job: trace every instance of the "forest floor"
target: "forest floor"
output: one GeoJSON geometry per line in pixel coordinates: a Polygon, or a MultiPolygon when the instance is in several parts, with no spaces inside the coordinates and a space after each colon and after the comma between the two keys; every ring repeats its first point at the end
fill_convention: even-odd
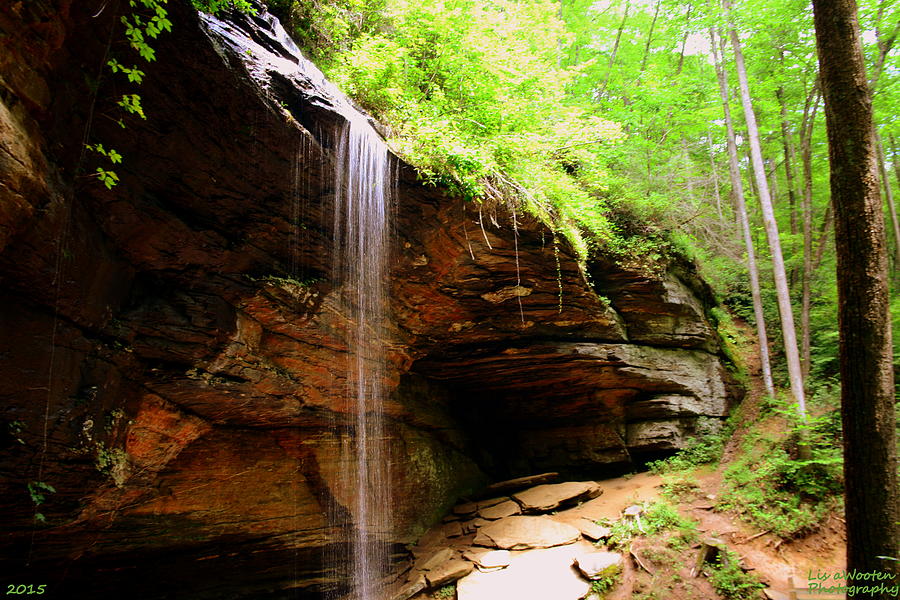
{"type": "MultiPolygon", "coordinates": [[[[723,474],[730,463],[739,456],[743,439],[760,415],[765,397],[758,352],[750,351],[743,354],[750,376],[747,395],[739,408],[740,416],[737,428],[725,446],[721,460],[714,466],[698,468],[692,475],[697,487],[678,499],[677,507],[680,515],[697,523],[699,538],[720,540],[738,555],[743,568],[767,587],[756,596],[787,600],[791,591],[798,591],[802,599],[839,599],[844,595],[803,593],[811,580],[842,571],[846,568],[846,541],[844,520],[834,512],[821,522],[816,530],[802,537],[786,540],[745,522],[733,511],[718,511],[713,508],[723,489],[723,474]]],[[[660,564],[647,565],[655,573],[648,573],[646,569],[626,568],[621,582],[603,597],[607,600],[622,600],[634,598],[666,600],[711,600],[723,597],[702,577],[692,577],[694,551],[687,557],[666,557],[665,538],[647,541],[638,540],[632,544],[632,552],[661,556],[660,564]]],[[[617,479],[600,482],[605,489],[617,490],[620,486],[617,479]]],[[[652,475],[653,480],[664,486],[665,476],[652,475]]],[[[740,324],[748,340],[753,337],[747,326],[740,324]]],[[[768,421],[767,427],[777,426],[777,421],[768,421]]]]}

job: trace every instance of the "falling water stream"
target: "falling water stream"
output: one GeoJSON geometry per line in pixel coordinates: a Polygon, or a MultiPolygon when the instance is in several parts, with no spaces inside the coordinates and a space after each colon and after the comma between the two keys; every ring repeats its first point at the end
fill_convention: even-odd
{"type": "MultiPolygon", "coordinates": [[[[315,100],[344,121],[333,131],[317,131],[316,139],[329,154],[334,166],[334,195],[332,273],[336,310],[346,318],[347,373],[334,373],[336,381],[345,380],[345,402],[335,398],[335,406],[347,405],[346,416],[335,417],[333,433],[342,441],[342,481],[334,482],[344,493],[338,493],[340,505],[326,508],[334,526],[350,529],[347,555],[339,557],[349,575],[344,583],[353,600],[380,600],[380,584],[388,569],[387,543],[391,525],[389,464],[385,439],[383,402],[384,394],[388,236],[392,184],[390,155],[386,145],[366,119],[318,69],[304,57],[276,19],[264,11],[248,20],[223,21],[207,14],[202,17],[215,48],[229,65],[237,57],[267,96],[273,93],[274,74],[282,81],[292,81],[298,92],[317,94],[315,100]],[[349,513],[352,523],[344,519],[349,513]]],[[[297,257],[303,242],[299,231],[303,199],[309,194],[300,190],[302,171],[311,155],[309,134],[304,132],[293,168],[294,196],[290,217],[296,230],[291,237],[291,273],[296,276],[299,268],[297,257]]]]}
{"type": "Polygon", "coordinates": [[[351,512],[355,518],[350,561],[353,596],[359,600],[375,600],[378,596],[377,583],[384,577],[388,561],[383,538],[390,525],[389,464],[384,441],[383,394],[385,321],[389,204],[391,188],[389,157],[386,145],[360,115],[342,127],[335,148],[334,257],[333,279],[343,293],[342,304],[349,323],[347,393],[352,409],[352,466],[347,471],[354,478],[345,484],[353,493],[351,512]]]}

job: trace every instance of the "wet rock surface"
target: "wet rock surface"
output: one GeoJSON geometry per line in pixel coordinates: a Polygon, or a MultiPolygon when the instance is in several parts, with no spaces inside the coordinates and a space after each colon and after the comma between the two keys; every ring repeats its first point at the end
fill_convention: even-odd
{"type": "MultiPolygon", "coordinates": [[[[156,41],[157,56],[140,91],[148,119],[129,121],[126,130],[91,115],[114,107],[113,90],[93,91],[81,73],[94,73],[119,16],[112,7],[57,0],[0,5],[0,306],[5,436],[0,465],[4,528],[2,572],[48,582],[71,598],[103,596],[225,598],[337,589],[347,577],[342,556],[353,516],[343,453],[354,441],[339,431],[351,410],[344,396],[349,323],[326,276],[331,265],[331,127],[341,119],[338,99],[313,75],[297,72],[292,90],[268,65],[264,49],[241,53],[240,38],[255,35],[277,50],[270,23],[261,17],[213,28],[182,2],[168,3],[174,31],[156,41]],[[112,191],[87,176],[97,165],[82,151],[85,132],[125,156],[112,191]],[[47,525],[36,525],[26,486],[39,479],[57,489],[40,508],[47,525]]],[[[595,257],[590,268],[596,290],[587,283],[572,249],[535,221],[519,216],[516,239],[503,208],[474,206],[420,184],[411,168],[400,166],[391,268],[387,422],[395,529],[387,541],[399,561],[399,546],[417,539],[462,497],[473,497],[489,478],[627,462],[633,453],[678,448],[695,429],[698,416],[721,418],[734,395],[705,312],[706,289],[685,266],[653,278],[595,257]]],[[[491,525],[471,518],[483,511],[502,516],[514,490],[502,490],[445,526],[459,540],[491,525]]]]}

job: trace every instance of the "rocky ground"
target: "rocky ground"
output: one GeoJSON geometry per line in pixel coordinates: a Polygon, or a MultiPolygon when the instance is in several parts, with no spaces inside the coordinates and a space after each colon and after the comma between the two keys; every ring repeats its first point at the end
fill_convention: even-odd
{"type": "Polygon", "coordinates": [[[665,498],[666,477],[645,472],[607,480],[548,484],[541,478],[508,493],[457,505],[441,524],[427,533],[412,550],[416,559],[413,568],[401,576],[392,598],[482,600],[508,598],[519,600],[639,599],[644,600],[713,600],[721,598],[709,580],[710,568],[697,568],[697,554],[706,550],[704,544],[714,544],[737,553],[741,570],[752,575],[762,584],[755,597],[776,600],[795,598],[837,599],[844,596],[804,594],[810,572],[833,573],[845,569],[846,540],[843,520],[836,513],[829,516],[813,534],[787,541],[744,522],[733,513],[713,510],[722,490],[722,475],[727,465],[738,457],[742,438],[756,418],[764,397],[757,356],[751,347],[743,351],[751,377],[749,393],[741,408],[741,423],[727,445],[719,465],[701,468],[688,475],[696,487],[675,498],[665,498]],[[676,531],[635,537],[627,547],[610,554],[610,528],[597,523],[614,523],[639,509],[644,510],[660,499],[674,502],[681,517],[695,523],[696,538],[689,544],[681,544],[676,531]],[[615,585],[600,596],[591,588],[592,572],[582,567],[598,560],[620,565],[615,585]]]}
{"type": "Polygon", "coordinates": [[[756,597],[780,600],[790,598],[790,592],[805,587],[809,571],[835,572],[844,568],[844,530],[840,518],[833,514],[816,533],[797,540],[783,540],[740,521],[734,514],[712,510],[722,482],[722,467],[702,470],[696,474],[697,488],[677,505],[679,515],[696,523],[696,539],[686,546],[679,544],[677,531],[635,537],[627,547],[608,548],[611,528],[597,524],[632,518],[661,498],[664,487],[664,476],[645,473],[601,481],[547,483],[457,505],[441,524],[428,532],[412,550],[415,564],[394,583],[392,600],[455,598],[462,600],[494,600],[505,597],[520,600],[578,600],[583,598],[680,600],[721,598],[709,580],[709,564],[697,568],[698,555],[710,544],[736,552],[742,570],[753,575],[763,584],[756,597]],[[612,565],[616,584],[601,597],[591,583],[607,574],[612,565]]]}

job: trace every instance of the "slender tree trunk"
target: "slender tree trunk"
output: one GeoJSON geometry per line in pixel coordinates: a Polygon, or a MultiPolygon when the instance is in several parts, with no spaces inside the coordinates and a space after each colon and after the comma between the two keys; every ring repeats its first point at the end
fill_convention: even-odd
{"type": "Polygon", "coordinates": [[[900,152],[899,152],[895,141],[893,135],[890,135],[889,138],[891,146],[893,159],[892,162],[896,178],[899,186],[900,184],[900,160],[897,159],[900,157],[900,152]]]}
{"type": "Polygon", "coordinates": [[[783,87],[779,87],[776,91],[776,96],[780,105],[782,142],[784,153],[784,160],[786,181],[790,214],[790,229],[792,235],[797,233],[796,197],[793,167],[795,158],[793,144],[791,138],[791,129],[787,111],[787,106],[784,97],[784,91],[783,87]]]}
{"type": "Polygon", "coordinates": [[[688,29],[687,25],[689,24],[692,10],[692,4],[688,4],[687,12],[686,15],[685,32],[682,40],[678,64],[676,72],[676,76],[682,72],[683,68],[686,45],[688,37],[688,29]]]}
{"type": "Polygon", "coordinates": [[[760,350],[760,360],[763,379],[767,394],[774,397],[775,393],[771,370],[767,335],[759,282],[759,277],[752,234],[750,229],[744,196],[734,129],[731,115],[727,76],[718,54],[715,31],[711,28],[710,35],[726,126],[729,161],[729,171],[735,203],[737,216],[739,220],[746,248],[752,299],[760,350]]]}
{"type": "Polygon", "coordinates": [[[813,183],[812,160],[812,134],[818,103],[818,96],[809,116],[808,122],[804,119],[801,138],[801,156],[803,167],[803,180],[804,184],[802,197],[803,261],[801,303],[801,364],[804,381],[807,381],[810,369],[811,353],[810,313],[811,307],[811,284],[814,268],[813,261],[812,218],[812,197],[813,183]]]}
{"type": "MultiPolygon", "coordinates": [[[[814,18],[829,144],[831,194],[835,215],[835,238],[836,244],[845,484],[845,508],[847,528],[847,569],[862,572],[880,572],[894,575],[890,585],[900,584],[898,576],[900,503],[897,472],[896,424],[886,245],[882,205],[879,193],[871,99],[860,41],[854,0],[813,0],[814,18]]],[[[871,594],[871,598],[886,600],[894,596],[886,592],[871,594]]]]}
{"type": "Polygon", "coordinates": [[[815,255],[813,262],[812,271],[815,272],[821,264],[827,244],[829,235],[833,229],[833,211],[830,202],[826,208],[826,212],[821,226],[820,226],[815,255]]]}
{"type": "MultiPolygon", "coordinates": [[[[773,267],[773,273],[781,321],[783,338],[791,389],[801,419],[806,419],[805,396],[793,315],[778,230],[764,169],[755,114],[753,110],[741,46],[736,31],[731,28],[730,35],[735,55],[735,62],[741,93],[741,98],[748,130],[753,166],[756,177],[760,201],[773,267]]],[[[730,4],[726,1],[726,9],[730,10],[730,4]]]]}
{"type": "Polygon", "coordinates": [[[718,178],[718,173],[716,168],[713,147],[711,129],[708,129],[708,148],[710,160],[711,176],[713,181],[717,212],[718,218],[720,222],[723,220],[723,216],[720,190],[718,178]]]}
{"type": "Polygon", "coordinates": [[[597,93],[598,98],[602,97],[605,93],[613,68],[620,43],[621,38],[628,16],[630,6],[630,2],[626,2],[624,14],[616,35],[613,48],[610,57],[606,74],[602,83],[597,93]]]}
{"type": "Polygon", "coordinates": [[[657,21],[661,3],[661,0],[658,0],[655,6],[653,18],[648,31],[644,52],[640,68],[640,74],[644,72],[648,58],[651,44],[655,27],[657,21]]]}
{"type": "Polygon", "coordinates": [[[882,144],[877,132],[875,132],[874,136],[877,158],[879,175],[884,192],[889,216],[891,221],[894,244],[893,269],[895,273],[900,269],[900,223],[899,223],[892,190],[885,165],[885,159],[882,144]]]}

